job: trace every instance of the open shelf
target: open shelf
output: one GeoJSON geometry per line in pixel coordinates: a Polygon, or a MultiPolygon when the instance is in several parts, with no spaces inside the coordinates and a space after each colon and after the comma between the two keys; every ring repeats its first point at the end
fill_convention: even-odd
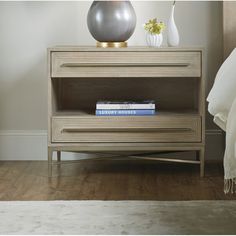
{"type": "Polygon", "coordinates": [[[167,112],[179,114],[195,114],[199,113],[199,90],[200,82],[199,78],[192,78],[187,77],[183,78],[112,78],[108,79],[100,78],[52,78],[52,86],[54,93],[52,115],[58,115],[69,114],[81,116],[90,116],[95,114],[96,102],[100,100],[106,100],[110,101],[121,100],[139,101],[144,100],[154,100],[156,104],[156,108],[158,112],[156,115],[167,114],[167,112]]]}

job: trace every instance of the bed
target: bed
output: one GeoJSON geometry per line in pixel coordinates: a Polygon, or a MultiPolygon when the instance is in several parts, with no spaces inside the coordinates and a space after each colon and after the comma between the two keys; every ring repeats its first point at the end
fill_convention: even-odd
{"type": "Polygon", "coordinates": [[[223,2],[223,33],[224,51],[224,55],[225,59],[216,76],[214,84],[207,98],[208,104],[208,109],[209,113],[213,115],[213,120],[220,128],[226,132],[226,145],[224,157],[224,180],[225,178],[224,191],[226,193],[236,193],[236,47],[236,18],[235,14],[236,10],[236,2],[223,2]]]}

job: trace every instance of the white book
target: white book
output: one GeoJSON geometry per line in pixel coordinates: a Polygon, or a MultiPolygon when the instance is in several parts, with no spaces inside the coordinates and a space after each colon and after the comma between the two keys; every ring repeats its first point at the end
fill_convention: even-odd
{"type": "Polygon", "coordinates": [[[99,101],[98,103],[97,101],[96,108],[98,110],[109,110],[107,109],[114,110],[132,110],[130,109],[139,110],[151,109],[155,110],[155,105],[154,101],[150,101],[136,102],[132,102],[128,101],[126,102],[122,102],[116,101],[118,102],[103,101],[99,101]]]}

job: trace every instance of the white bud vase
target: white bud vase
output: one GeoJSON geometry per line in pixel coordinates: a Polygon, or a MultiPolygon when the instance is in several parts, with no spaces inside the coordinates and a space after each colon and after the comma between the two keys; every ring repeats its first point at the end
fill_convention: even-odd
{"type": "Polygon", "coordinates": [[[153,34],[146,32],[146,41],[148,46],[151,47],[160,47],[163,41],[163,37],[162,33],[158,34],[153,34]]]}
{"type": "Polygon", "coordinates": [[[174,16],[175,4],[173,4],[172,7],[171,14],[168,22],[167,33],[167,40],[168,46],[175,47],[179,45],[179,35],[178,30],[175,23],[174,16]]]}

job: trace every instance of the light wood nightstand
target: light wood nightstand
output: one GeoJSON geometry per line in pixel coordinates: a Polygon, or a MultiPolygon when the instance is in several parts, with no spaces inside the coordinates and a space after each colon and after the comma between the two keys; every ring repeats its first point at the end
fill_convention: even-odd
{"type": "Polygon", "coordinates": [[[200,175],[204,175],[205,120],[205,112],[204,79],[202,75],[202,48],[164,48],[156,49],[144,47],[132,47],[121,49],[101,49],[93,47],[56,47],[48,49],[48,150],[49,176],[52,176],[52,164],[57,162],[52,161],[52,151],[57,151],[58,160],[60,165],[60,151],[67,151],[104,153],[127,152],[130,158],[182,162],[200,165],[200,175]],[[157,114],[153,116],[106,117],[95,117],[95,108],[97,100],[156,100],[157,114]],[[153,152],[194,151],[198,154],[196,160],[184,160],[152,157],[153,152]]]}

